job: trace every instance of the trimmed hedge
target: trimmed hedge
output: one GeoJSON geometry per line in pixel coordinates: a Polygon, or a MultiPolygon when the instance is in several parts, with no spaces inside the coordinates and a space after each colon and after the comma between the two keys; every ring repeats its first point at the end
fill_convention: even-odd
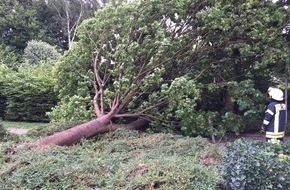
{"type": "Polygon", "coordinates": [[[5,92],[7,80],[8,77],[11,76],[11,72],[14,72],[5,65],[0,63],[0,118],[3,118],[5,114],[6,110],[6,106],[7,98],[5,92]]]}
{"type": "Polygon", "coordinates": [[[23,121],[49,121],[48,117],[46,113],[52,110],[50,109],[55,106],[57,102],[57,94],[54,90],[55,82],[54,75],[54,65],[50,63],[45,63],[35,66],[31,66],[19,67],[17,72],[8,68],[3,65],[0,65],[0,100],[1,106],[0,117],[6,120],[23,121]]]}
{"type": "Polygon", "coordinates": [[[255,141],[248,141],[241,139],[229,144],[225,153],[223,157],[224,165],[223,175],[224,185],[226,189],[239,190],[261,190],[274,189],[281,190],[290,189],[290,158],[289,160],[290,151],[289,144],[274,144],[265,142],[255,141]]]}
{"type": "Polygon", "coordinates": [[[6,105],[7,99],[5,94],[4,93],[4,89],[5,89],[3,81],[0,81],[0,118],[3,118],[5,114],[6,109],[6,105]]]}
{"type": "Polygon", "coordinates": [[[26,121],[48,121],[48,117],[46,116],[46,112],[50,111],[53,106],[56,105],[56,101],[57,99],[56,94],[54,91],[54,85],[48,81],[43,80],[45,79],[23,76],[16,76],[14,80],[9,83],[7,89],[6,88],[7,103],[5,119],[9,120],[26,121]]]}

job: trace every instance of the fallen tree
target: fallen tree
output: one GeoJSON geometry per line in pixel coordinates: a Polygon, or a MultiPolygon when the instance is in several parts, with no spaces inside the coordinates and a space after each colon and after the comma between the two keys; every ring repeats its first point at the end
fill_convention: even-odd
{"type": "Polygon", "coordinates": [[[108,121],[104,118],[98,118],[79,125],[69,129],[40,139],[34,142],[26,144],[21,144],[10,150],[8,150],[8,152],[13,153],[18,151],[19,150],[24,149],[28,149],[37,147],[41,149],[42,149],[50,145],[69,146],[78,143],[84,138],[88,138],[93,137],[97,134],[100,134],[114,131],[119,128],[124,128],[134,130],[141,130],[145,129],[148,125],[149,121],[148,121],[144,119],[140,119],[130,123],[131,124],[105,124],[106,121],[108,121]]]}
{"type": "Polygon", "coordinates": [[[143,119],[137,120],[131,123],[126,125],[118,124],[108,124],[108,118],[102,117],[90,121],[72,128],[55,134],[41,139],[29,145],[30,146],[45,146],[51,144],[59,145],[64,146],[69,146],[79,142],[83,138],[89,138],[94,136],[97,134],[109,132],[114,131],[117,129],[122,127],[128,129],[133,129],[135,130],[144,128],[148,123],[148,121],[143,119]]]}
{"type": "MultiPolygon", "coordinates": [[[[189,33],[191,23],[204,4],[198,1],[192,7],[191,12],[179,14],[184,20],[176,19],[173,15],[181,11],[174,0],[170,1],[155,1],[129,4],[118,8],[110,7],[98,12],[94,18],[82,24],[79,30],[79,42],[62,58],[58,69],[60,74],[58,82],[61,86],[61,94],[65,94],[59,104],[49,116],[54,117],[70,117],[65,115],[71,107],[67,105],[72,102],[80,103],[74,106],[74,114],[79,109],[83,108],[84,112],[88,112],[91,94],[89,89],[93,89],[93,110],[97,118],[67,130],[36,141],[31,145],[47,145],[51,144],[62,145],[71,145],[78,142],[83,138],[88,138],[97,134],[114,130],[123,125],[113,123],[120,118],[126,123],[130,123],[127,128],[136,129],[143,126],[156,119],[157,109],[163,109],[168,103],[168,86],[174,79],[187,73],[187,69],[199,58],[198,54],[202,55],[200,49],[192,52],[192,46],[198,42],[197,33],[189,33]],[[89,86],[81,86],[80,81],[86,80],[90,81],[90,77],[95,78],[89,86]],[[189,62],[178,62],[179,57],[189,57],[194,60],[189,62]],[[86,90],[83,97],[77,96],[75,91],[86,90]],[[161,95],[161,85],[166,84],[165,93],[161,95]],[[195,39],[189,43],[187,39],[195,39]],[[173,29],[174,24],[177,28],[173,29]]],[[[192,85],[191,95],[197,95],[196,86],[192,85]]],[[[202,48],[203,43],[199,42],[198,47],[202,48]]],[[[196,98],[191,100],[195,104],[196,98]]],[[[185,0],[184,3],[189,3],[190,1],[185,0]]]]}
{"type": "MultiPolygon", "coordinates": [[[[266,58],[276,52],[270,48],[266,48],[268,53],[264,54],[264,45],[282,49],[281,56],[286,56],[289,48],[279,46],[283,39],[279,34],[281,27],[287,18],[285,10],[272,8],[276,6],[271,2],[263,3],[255,9],[257,1],[251,7],[241,1],[239,5],[248,12],[258,11],[251,15],[243,15],[248,19],[240,18],[240,9],[230,3],[231,10],[222,4],[211,7],[211,1],[193,0],[155,0],[136,2],[118,7],[108,7],[97,12],[94,18],[87,20],[80,26],[78,36],[79,41],[66,53],[60,61],[58,68],[58,85],[60,101],[50,114],[50,118],[57,120],[64,118],[74,120],[91,119],[93,114],[97,118],[70,129],[36,141],[32,145],[70,145],[101,132],[105,132],[118,128],[113,123],[129,123],[133,121],[131,128],[147,124],[158,126],[176,126],[190,135],[209,134],[214,134],[213,127],[219,126],[225,130],[220,123],[215,126],[207,119],[214,120],[216,112],[221,110],[222,104],[215,107],[215,102],[205,103],[197,110],[197,102],[201,97],[202,87],[206,92],[223,91],[236,91],[249,92],[249,84],[254,84],[251,72],[259,76],[259,72],[265,73],[267,65],[280,60],[266,58]],[[275,11],[285,16],[279,18],[278,24],[273,25],[271,19],[261,19],[273,16],[275,11]],[[237,31],[244,31],[241,39],[236,37],[237,31]],[[277,32],[269,44],[268,38],[273,32],[277,32]],[[220,23],[219,18],[230,19],[228,22],[220,23]],[[268,32],[262,37],[258,31],[268,32]],[[257,19],[261,21],[263,25],[257,24],[257,19]],[[263,9],[265,16],[259,15],[263,9]],[[203,83],[212,85],[204,87],[203,83]],[[251,43],[255,38],[257,43],[251,43]],[[228,18],[229,10],[232,15],[228,18]],[[257,18],[251,17],[258,14],[257,18]],[[248,31],[253,31],[250,36],[248,31]]],[[[250,92],[242,97],[235,95],[235,102],[240,104],[238,108],[242,114],[252,110],[256,102],[243,101],[243,97],[259,97],[259,92],[252,86],[250,92]]],[[[238,127],[234,114],[220,113],[220,120],[227,121],[232,128],[238,127]]],[[[225,98],[217,93],[219,99],[225,98]]]]}

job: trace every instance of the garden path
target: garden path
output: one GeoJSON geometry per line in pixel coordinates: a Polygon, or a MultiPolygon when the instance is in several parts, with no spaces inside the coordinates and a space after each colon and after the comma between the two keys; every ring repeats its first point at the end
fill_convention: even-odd
{"type": "Polygon", "coordinates": [[[29,130],[30,129],[20,128],[8,128],[7,130],[8,132],[21,135],[22,134],[26,134],[29,130]]]}

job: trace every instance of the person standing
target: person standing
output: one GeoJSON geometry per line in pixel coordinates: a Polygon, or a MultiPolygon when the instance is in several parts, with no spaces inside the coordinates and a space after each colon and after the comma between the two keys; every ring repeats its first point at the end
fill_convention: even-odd
{"type": "Polygon", "coordinates": [[[283,93],[283,91],[277,88],[270,87],[268,90],[268,94],[271,101],[268,105],[265,113],[263,122],[262,126],[262,130],[265,134],[266,140],[268,142],[278,143],[283,142],[283,139],[285,135],[286,115],[286,106],[284,102],[283,93]]]}

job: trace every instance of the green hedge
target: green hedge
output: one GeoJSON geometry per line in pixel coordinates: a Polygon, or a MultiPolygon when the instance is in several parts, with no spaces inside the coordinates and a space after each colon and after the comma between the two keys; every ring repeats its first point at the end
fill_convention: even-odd
{"type": "Polygon", "coordinates": [[[273,144],[265,142],[255,141],[248,141],[241,139],[229,144],[223,158],[224,160],[224,166],[223,175],[224,185],[226,189],[241,190],[256,190],[279,189],[281,190],[290,189],[290,161],[289,157],[290,151],[289,144],[273,144]]]}
{"type": "Polygon", "coordinates": [[[6,104],[7,100],[6,96],[4,92],[4,88],[5,89],[3,81],[0,81],[0,118],[3,118],[5,114],[6,108],[6,104]]]}
{"type": "Polygon", "coordinates": [[[46,114],[48,112],[56,105],[57,99],[57,95],[54,91],[55,81],[53,73],[53,66],[49,63],[45,63],[35,66],[31,66],[19,67],[17,71],[12,70],[4,66],[0,67],[0,100],[1,106],[0,117],[6,120],[25,121],[47,121],[49,120],[46,114]]]}
{"type": "Polygon", "coordinates": [[[5,92],[7,79],[11,74],[12,70],[10,69],[5,65],[0,63],[0,118],[3,118],[5,114],[6,108],[6,102],[7,100],[5,92]]]}
{"type": "Polygon", "coordinates": [[[56,103],[57,98],[54,92],[54,86],[48,82],[42,79],[33,78],[27,77],[21,78],[21,76],[17,76],[14,80],[9,83],[7,89],[6,88],[7,103],[5,119],[10,120],[35,121],[44,121],[48,120],[46,114],[56,103]]]}

